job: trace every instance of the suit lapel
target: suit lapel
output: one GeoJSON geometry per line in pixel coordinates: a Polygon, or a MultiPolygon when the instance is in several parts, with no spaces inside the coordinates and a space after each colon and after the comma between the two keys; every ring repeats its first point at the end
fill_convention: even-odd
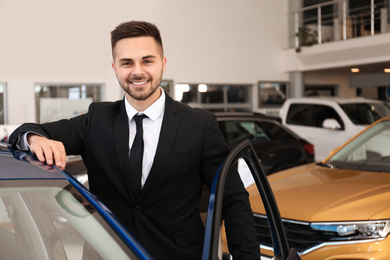
{"type": "Polygon", "coordinates": [[[174,100],[170,96],[166,94],[166,101],[164,115],[162,124],[157,148],[156,153],[153,164],[147,179],[141,192],[139,199],[145,196],[145,195],[158,177],[162,169],[168,158],[173,145],[179,123],[179,119],[177,115],[177,108],[174,100]]]}
{"type": "Polygon", "coordinates": [[[115,124],[114,133],[116,152],[118,156],[121,173],[123,179],[126,187],[127,193],[128,193],[126,197],[130,196],[133,201],[135,200],[135,195],[132,191],[132,185],[130,177],[129,168],[129,131],[128,118],[125,107],[125,101],[122,101],[119,112],[115,118],[115,124]]]}

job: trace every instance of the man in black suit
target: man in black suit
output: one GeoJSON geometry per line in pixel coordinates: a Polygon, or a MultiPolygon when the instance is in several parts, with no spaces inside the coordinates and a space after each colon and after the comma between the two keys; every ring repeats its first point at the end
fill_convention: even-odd
{"type": "MultiPolygon", "coordinates": [[[[87,114],[70,119],[40,125],[31,123],[22,125],[10,136],[10,143],[21,149],[30,149],[41,160],[65,169],[66,155],[81,154],[88,171],[90,189],[118,218],[139,240],[148,251],[157,259],[200,259],[203,245],[204,228],[198,208],[203,182],[210,188],[214,174],[221,163],[228,153],[228,149],[213,114],[199,109],[194,109],[175,101],[166,94],[160,86],[166,63],[159,31],[154,25],[146,22],[131,21],[119,25],[111,33],[112,51],[113,59],[112,66],[119,83],[126,93],[124,99],[116,102],[91,103],[87,114]],[[140,185],[142,190],[136,193],[129,157],[130,151],[137,132],[133,116],[137,114],[147,115],[143,120],[144,147],[140,185]]],[[[247,194],[237,173],[235,172],[229,176],[224,198],[223,215],[225,222],[229,248],[234,259],[259,259],[259,248],[254,227],[254,221],[247,194]]]]}

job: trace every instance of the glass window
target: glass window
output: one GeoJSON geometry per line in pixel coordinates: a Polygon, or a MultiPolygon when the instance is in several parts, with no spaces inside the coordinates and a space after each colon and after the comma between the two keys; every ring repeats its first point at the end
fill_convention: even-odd
{"type": "Polygon", "coordinates": [[[176,100],[178,100],[182,101],[182,103],[190,104],[193,103],[199,103],[198,98],[198,89],[197,85],[179,84],[177,85],[176,86],[176,93],[180,93],[176,95],[176,100]]]}
{"type": "Polygon", "coordinates": [[[300,104],[292,104],[289,109],[286,121],[288,124],[301,125],[308,125],[308,122],[309,110],[311,106],[312,105],[300,104]]]}
{"type": "Polygon", "coordinates": [[[223,104],[224,102],[224,86],[212,85],[207,85],[207,86],[204,83],[203,86],[206,86],[202,91],[201,87],[198,87],[198,91],[200,92],[201,98],[201,103],[206,104],[214,103],[218,103],[223,104]]]}
{"type": "Polygon", "coordinates": [[[276,141],[296,140],[295,139],[295,137],[287,131],[281,126],[278,125],[274,123],[268,122],[257,122],[257,124],[258,128],[262,128],[263,130],[271,140],[276,141]]]}
{"type": "Polygon", "coordinates": [[[64,85],[42,84],[35,84],[36,112],[37,122],[40,123],[55,121],[60,119],[69,118],[86,113],[90,103],[94,102],[101,101],[102,85],[86,84],[64,85]]]}
{"type": "Polygon", "coordinates": [[[215,112],[220,111],[249,111],[251,107],[250,95],[251,85],[228,85],[206,84],[177,84],[175,87],[175,99],[191,106],[200,107],[207,110],[215,112]]]}
{"type": "Polygon", "coordinates": [[[160,85],[165,91],[167,93],[170,95],[174,94],[173,93],[173,81],[171,80],[162,80],[162,83],[161,81],[160,85]]]}
{"type": "Polygon", "coordinates": [[[373,104],[363,103],[353,103],[349,104],[344,104],[340,105],[354,124],[361,125],[368,125],[385,116],[390,115],[390,111],[389,107],[384,104],[377,103],[373,104]]]}
{"type": "Polygon", "coordinates": [[[0,124],[5,124],[7,123],[6,116],[6,84],[0,82],[0,124]]]}
{"type": "Polygon", "coordinates": [[[7,180],[0,183],[0,232],[1,242],[0,259],[115,259],[133,259],[134,255],[119,237],[103,219],[92,205],[71,184],[63,180],[23,180],[11,181],[7,180]]]}
{"type": "Polygon", "coordinates": [[[304,96],[307,97],[326,96],[328,97],[337,95],[336,94],[337,88],[337,86],[333,85],[305,85],[304,88],[304,96]]]}
{"type": "Polygon", "coordinates": [[[244,86],[227,86],[228,102],[229,103],[249,103],[249,88],[244,86]]]}
{"type": "Polygon", "coordinates": [[[332,107],[320,105],[315,105],[314,108],[312,121],[310,125],[318,127],[323,127],[323,123],[325,119],[335,119],[340,125],[342,130],[344,129],[344,125],[339,115],[332,107]]]}
{"type": "Polygon", "coordinates": [[[259,82],[258,85],[258,90],[259,95],[258,98],[259,102],[258,103],[259,107],[266,106],[280,106],[283,104],[287,97],[288,83],[284,82],[259,82]]]}
{"type": "Polygon", "coordinates": [[[272,141],[291,140],[296,139],[289,133],[282,128],[273,123],[269,122],[247,121],[233,121],[219,121],[219,127],[223,133],[229,145],[234,145],[248,138],[252,142],[265,142],[272,141]]]}
{"type": "Polygon", "coordinates": [[[290,106],[286,121],[289,124],[309,126],[316,127],[322,127],[323,123],[325,119],[334,119],[338,121],[340,125],[342,131],[344,128],[344,124],[337,112],[332,108],[328,106],[308,104],[294,104],[290,106]]]}
{"type": "Polygon", "coordinates": [[[390,121],[383,121],[366,130],[350,142],[338,152],[331,157],[326,163],[342,169],[350,169],[362,171],[367,171],[390,172],[390,121]]]}
{"type": "Polygon", "coordinates": [[[228,144],[231,145],[237,144],[244,140],[248,138],[252,141],[257,137],[263,137],[267,142],[269,139],[267,135],[263,132],[261,128],[258,129],[255,124],[255,122],[249,121],[220,121],[219,124],[224,126],[220,126],[220,129],[223,129],[228,144]]]}

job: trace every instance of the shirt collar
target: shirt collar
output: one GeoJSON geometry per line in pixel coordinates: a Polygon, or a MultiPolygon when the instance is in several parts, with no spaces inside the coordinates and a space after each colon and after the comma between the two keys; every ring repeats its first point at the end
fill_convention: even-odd
{"type": "Polygon", "coordinates": [[[147,115],[151,120],[155,121],[160,117],[162,116],[164,112],[165,102],[166,97],[165,96],[165,92],[160,86],[161,96],[155,102],[144,111],[137,111],[127,100],[125,96],[124,100],[125,98],[125,104],[126,112],[128,116],[130,122],[134,115],[141,113],[147,115]]]}

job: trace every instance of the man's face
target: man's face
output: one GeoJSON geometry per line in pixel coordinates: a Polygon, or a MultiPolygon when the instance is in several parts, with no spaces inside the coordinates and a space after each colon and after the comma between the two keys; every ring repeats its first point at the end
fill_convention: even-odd
{"type": "Polygon", "coordinates": [[[113,52],[114,60],[112,64],[115,73],[119,83],[123,89],[128,95],[128,99],[130,103],[142,101],[146,101],[151,104],[160,97],[160,92],[156,91],[160,85],[162,79],[162,75],[165,71],[166,59],[163,55],[160,47],[154,39],[153,37],[135,37],[118,40],[113,52]]]}

